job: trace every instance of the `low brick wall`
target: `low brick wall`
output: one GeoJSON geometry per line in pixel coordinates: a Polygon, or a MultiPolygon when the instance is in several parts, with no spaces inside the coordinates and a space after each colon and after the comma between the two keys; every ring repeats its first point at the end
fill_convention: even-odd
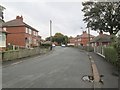
{"type": "Polygon", "coordinates": [[[42,48],[36,47],[38,48],[30,49],[25,49],[21,50],[9,51],[2,52],[2,61],[5,61],[18,59],[22,58],[36,55],[43,54],[49,51],[49,49],[43,48],[42,48]]]}

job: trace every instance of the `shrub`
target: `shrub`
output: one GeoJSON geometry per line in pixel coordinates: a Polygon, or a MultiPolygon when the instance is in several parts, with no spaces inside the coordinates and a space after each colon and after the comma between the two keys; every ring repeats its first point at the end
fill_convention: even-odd
{"type": "Polygon", "coordinates": [[[120,71],[120,35],[119,35],[116,40],[116,42],[114,46],[117,52],[117,63],[119,71],[120,71]]]}
{"type": "Polygon", "coordinates": [[[113,64],[118,64],[116,63],[117,61],[117,53],[115,48],[111,46],[109,47],[104,48],[104,51],[105,59],[113,64]]]}
{"type": "Polygon", "coordinates": [[[41,47],[44,48],[48,48],[52,45],[48,43],[45,44],[41,44],[40,48],[41,47]]]}

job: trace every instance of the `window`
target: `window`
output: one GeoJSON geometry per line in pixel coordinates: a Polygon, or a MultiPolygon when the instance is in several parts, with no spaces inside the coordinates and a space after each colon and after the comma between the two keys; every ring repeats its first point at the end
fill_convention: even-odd
{"type": "Polygon", "coordinates": [[[34,40],[34,44],[36,44],[37,43],[35,38],[34,40]]]}
{"type": "Polygon", "coordinates": [[[6,47],[6,37],[5,33],[0,33],[0,47],[6,47]]]}
{"type": "Polygon", "coordinates": [[[29,30],[29,34],[32,34],[32,30],[30,28],[29,30]]]}
{"type": "Polygon", "coordinates": [[[36,32],[36,36],[38,36],[38,32],[36,32]]]}
{"type": "Polygon", "coordinates": [[[81,39],[78,39],[78,41],[81,41],[81,39]]]}
{"type": "Polygon", "coordinates": [[[26,29],[26,33],[29,33],[29,29],[27,27],[26,29]]]}
{"type": "Polygon", "coordinates": [[[36,33],[37,32],[33,31],[33,35],[36,35],[36,33]]]}
{"type": "Polygon", "coordinates": [[[91,41],[93,38],[90,38],[91,41]]]}

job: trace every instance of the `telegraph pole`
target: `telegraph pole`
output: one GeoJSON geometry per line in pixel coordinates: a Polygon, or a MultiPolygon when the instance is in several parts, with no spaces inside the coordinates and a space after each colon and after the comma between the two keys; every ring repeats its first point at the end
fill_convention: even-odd
{"type": "Polygon", "coordinates": [[[88,46],[89,44],[88,48],[88,51],[90,51],[90,28],[88,26],[88,35],[89,41],[88,46]]]}
{"type": "Polygon", "coordinates": [[[51,45],[50,50],[52,50],[52,20],[50,20],[50,39],[51,45]]]}

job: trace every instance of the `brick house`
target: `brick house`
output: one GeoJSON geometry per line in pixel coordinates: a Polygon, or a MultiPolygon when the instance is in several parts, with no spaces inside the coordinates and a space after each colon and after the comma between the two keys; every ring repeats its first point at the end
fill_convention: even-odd
{"type": "Polygon", "coordinates": [[[7,29],[6,30],[9,34],[7,36],[7,45],[15,45],[20,47],[31,48],[35,46],[36,46],[40,45],[38,43],[38,30],[37,30],[24,22],[23,21],[23,17],[21,16],[16,16],[16,19],[9,21],[3,24],[3,27],[7,29]]]}
{"type": "Polygon", "coordinates": [[[70,36],[68,45],[76,46],[76,39],[77,38],[71,37],[70,36]]]}
{"type": "Polygon", "coordinates": [[[100,45],[105,46],[106,46],[110,44],[111,40],[111,36],[106,34],[103,34],[102,30],[97,37],[96,35],[95,39],[94,37],[92,41],[91,40],[91,44],[94,48],[94,46],[102,46],[100,45]]]}
{"type": "Polygon", "coordinates": [[[111,42],[111,36],[106,34],[102,34],[104,33],[101,31],[98,36],[97,36],[91,41],[91,45],[94,49],[94,52],[97,53],[102,56],[105,57],[104,54],[104,48],[108,46],[111,42]]]}
{"type": "MultiPolygon", "coordinates": [[[[78,42],[78,45],[87,46],[87,45],[89,41],[89,34],[85,31],[82,32],[84,33],[80,35],[76,35],[78,36],[76,37],[78,42]]],[[[90,35],[90,41],[96,36],[90,35]]]]}
{"type": "MultiPolygon", "coordinates": [[[[70,44],[73,44],[75,46],[81,46],[79,45],[83,46],[87,46],[87,45],[89,41],[89,33],[88,35],[86,31],[83,31],[83,34],[79,35],[78,35],[74,38],[69,38],[70,44]]],[[[96,36],[91,35],[90,36],[90,40],[91,40],[96,36]]]]}

